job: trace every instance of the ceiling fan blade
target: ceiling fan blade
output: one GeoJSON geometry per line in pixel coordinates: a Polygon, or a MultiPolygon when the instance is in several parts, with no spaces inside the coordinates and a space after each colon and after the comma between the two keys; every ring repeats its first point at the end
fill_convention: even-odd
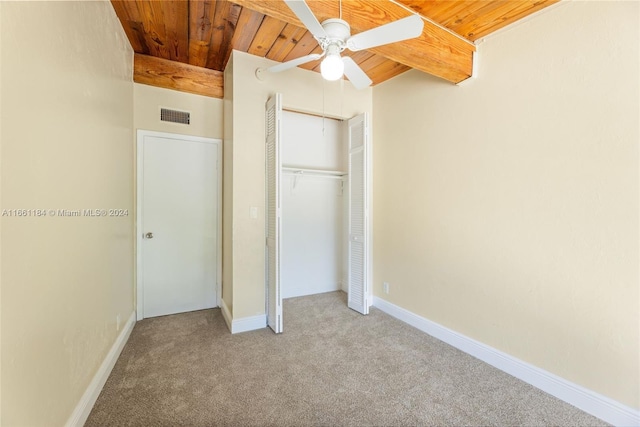
{"type": "Polygon", "coordinates": [[[274,73],[281,72],[312,61],[320,59],[325,53],[319,53],[317,54],[312,54],[301,57],[267,68],[268,71],[274,73]]]}
{"type": "Polygon", "coordinates": [[[372,83],[372,81],[367,75],[356,63],[351,57],[346,56],[341,58],[344,64],[344,73],[356,89],[363,89],[370,86],[372,83]]]}
{"type": "Polygon", "coordinates": [[[287,5],[295,14],[305,26],[314,36],[317,39],[327,36],[326,32],[304,0],[283,0],[287,5]]]}
{"type": "Polygon", "coordinates": [[[347,40],[347,47],[352,51],[358,51],[417,37],[422,33],[424,25],[422,18],[417,15],[414,15],[371,29],[355,35],[347,40]]]}

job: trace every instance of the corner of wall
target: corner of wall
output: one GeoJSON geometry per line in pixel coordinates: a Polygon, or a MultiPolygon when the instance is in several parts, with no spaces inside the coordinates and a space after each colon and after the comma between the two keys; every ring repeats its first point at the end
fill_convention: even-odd
{"type": "Polygon", "coordinates": [[[230,330],[234,307],[233,300],[233,260],[234,256],[233,231],[234,224],[233,211],[234,198],[233,193],[233,171],[234,167],[233,138],[233,107],[234,101],[233,74],[235,58],[235,52],[233,50],[224,72],[223,124],[223,240],[223,269],[221,306],[226,309],[229,319],[225,318],[230,330]]]}

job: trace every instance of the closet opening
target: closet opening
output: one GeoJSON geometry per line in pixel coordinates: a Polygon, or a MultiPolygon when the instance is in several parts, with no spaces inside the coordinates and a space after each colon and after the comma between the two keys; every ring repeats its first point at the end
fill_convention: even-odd
{"type": "Polygon", "coordinates": [[[369,302],[369,264],[370,252],[369,199],[368,116],[364,113],[347,120],[339,120],[291,111],[282,111],[282,94],[276,94],[267,101],[265,118],[266,140],[265,152],[266,186],[265,234],[266,238],[266,271],[265,280],[267,323],[277,334],[283,332],[283,299],[343,290],[347,293],[347,306],[362,314],[368,314],[369,302]]]}
{"type": "Polygon", "coordinates": [[[345,121],[285,110],[282,114],[282,140],[281,153],[282,167],[280,191],[282,196],[281,221],[282,232],[281,251],[281,291],[284,299],[342,290],[347,293],[346,224],[348,192],[347,151],[345,145],[345,121]]]}

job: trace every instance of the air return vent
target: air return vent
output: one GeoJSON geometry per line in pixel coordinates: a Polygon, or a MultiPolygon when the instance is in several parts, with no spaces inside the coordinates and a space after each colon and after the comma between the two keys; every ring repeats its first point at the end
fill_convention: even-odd
{"type": "Polygon", "coordinates": [[[164,108],[161,108],[161,121],[165,121],[184,124],[190,124],[190,113],[181,111],[168,109],[164,108]]]}

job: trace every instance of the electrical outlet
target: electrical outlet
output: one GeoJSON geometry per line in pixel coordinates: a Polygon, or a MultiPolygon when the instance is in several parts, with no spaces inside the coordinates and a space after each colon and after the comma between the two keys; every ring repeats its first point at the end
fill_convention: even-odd
{"type": "Polygon", "coordinates": [[[120,330],[120,326],[121,322],[120,314],[119,313],[116,317],[116,330],[118,331],[120,330]]]}
{"type": "Polygon", "coordinates": [[[390,286],[388,282],[383,282],[383,290],[385,294],[389,294],[389,288],[390,286]]]}

